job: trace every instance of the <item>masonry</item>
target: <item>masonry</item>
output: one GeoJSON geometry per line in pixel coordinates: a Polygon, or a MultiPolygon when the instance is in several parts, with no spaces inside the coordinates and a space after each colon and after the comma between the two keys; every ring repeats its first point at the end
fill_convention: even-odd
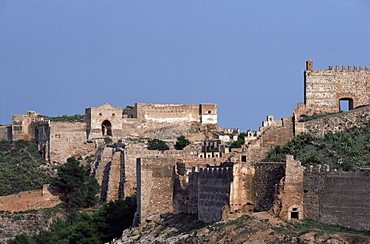
{"type": "Polygon", "coordinates": [[[299,103],[292,115],[278,120],[269,114],[258,131],[248,131],[244,139],[245,143],[241,148],[229,149],[230,144],[237,139],[240,133],[239,129],[222,129],[217,123],[217,104],[188,104],[138,103],[123,109],[106,103],[101,106],[86,108],[83,122],[53,122],[45,119],[34,111],[27,111],[25,115],[13,115],[12,125],[0,126],[0,139],[13,139],[36,140],[43,157],[50,162],[57,161],[62,163],[71,155],[82,159],[95,158],[91,165],[92,173],[98,180],[102,187],[101,198],[105,201],[120,199],[137,193],[139,219],[142,225],[154,222],[164,213],[185,213],[197,215],[200,220],[209,223],[224,219],[230,219],[255,211],[269,211],[284,220],[293,221],[309,218],[324,223],[339,225],[361,230],[370,231],[369,213],[370,205],[369,193],[370,175],[367,169],[359,169],[355,172],[340,172],[330,170],[327,166],[303,167],[300,162],[291,156],[287,156],[284,162],[262,162],[270,149],[278,145],[283,145],[303,131],[318,137],[345,129],[357,127],[370,120],[370,76],[368,67],[338,67],[329,66],[329,70],[313,70],[313,61],[307,61],[304,73],[305,91],[304,103],[299,103]],[[149,138],[165,139],[172,148],[166,151],[147,150],[145,141],[149,138]],[[192,143],[182,150],[174,150],[175,138],[184,134],[192,143]],[[319,119],[303,122],[299,121],[302,115],[322,114],[323,113],[337,113],[319,119]],[[341,102],[347,102],[349,111],[342,112],[341,102]],[[106,145],[103,140],[108,138],[114,141],[106,145]]]}
{"type": "Polygon", "coordinates": [[[368,95],[370,91],[370,75],[369,66],[363,67],[365,66],[342,66],[342,70],[338,65],[334,68],[330,65],[328,70],[313,70],[313,62],[309,60],[306,64],[306,69],[304,73],[305,91],[305,103],[310,113],[336,113],[342,110],[340,106],[340,101],[348,101],[348,107],[350,110],[357,107],[370,104],[370,98],[368,95]]]}
{"type": "Polygon", "coordinates": [[[347,172],[333,171],[327,166],[318,166],[308,168],[304,173],[304,214],[306,218],[333,225],[340,225],[349,228],[366,231],[370,231],[370,170],[366,169],[359,169],[354,172],[347,172]]]}

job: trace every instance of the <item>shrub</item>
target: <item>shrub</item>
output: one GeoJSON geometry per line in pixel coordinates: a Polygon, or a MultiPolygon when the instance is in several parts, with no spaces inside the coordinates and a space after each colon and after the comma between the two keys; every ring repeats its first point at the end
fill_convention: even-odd
{"type": "Polygon", "coordinates": [[[158,150],[160,151],[169,150],[169,146],[164,141],[157,139],[152,139],[154,140],[149,139],[148,141],[148,145],[147,149],[150,150],[158,150]]]}
{"type": "Polygon", "coordinates": [[[182,135],[183,136],[177,137],[177,141],[175,145],[175,147],[177,150],[181,150],[191,143],[187,138],[186,140],[186,137],[182,135]]]}

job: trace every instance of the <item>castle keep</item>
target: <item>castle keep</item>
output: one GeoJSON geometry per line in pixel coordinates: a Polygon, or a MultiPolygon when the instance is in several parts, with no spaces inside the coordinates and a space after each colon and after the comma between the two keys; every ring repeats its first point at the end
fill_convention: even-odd
{"type": "Polygon", "coordinates": [[[358,169],[354,172],[336,171],[325,165],[303,167],[299,161],[288,155],[284,162],[262,162],[270,149],[278,145],[283,145],[302,132],[306,132],[321,138],[326,132],[334,132],[358,126],[370,120],[370,74],[369,67],[349,67],[329,66],[329,70],[313,70],[313,61],[307,61],[304,73],[305,91],[304,103],[299,103],[292,115],[278,120],[271,115],[267,116],[258,131],[249,131],[245,134],[244,143],[241,148],[229,148],[230,144],[238,139],[239,129],[222,129],[217,123],[217,104],[162,104],[138,103],[123,109],[106,104],[93,108],[86,108],[83,122],[55,122],[45,119],[32,111],[28,111],[26,115],[14,115],[12,125],[0,126],[0,139],[36,140],[43,156],[50,162],[64,162],[68,157],[75,156],[90,164],[92,174],[97,178],[102,187],[101,198],[106,201],[120,199],[136,193],[138,201],[138,223],[145,225],[156,221],[161,214],[182,212],[197,215],[201,221],[210,222],[233,218],[255,211],[269,211],[284,220],[292,221],[307,218],[330,224],[340,225],[361,230],[370,230],[370,171],[366,169],[358,169]],[[171,148],[166,151],[147,150],[145,141],[148,138],[165,140],[171,148]],[[176,139],[181,134],[192,142],[182,150],[176,150],[174,146],[176,139]],[[301,121],[302,115],[324,114],[332,114],[318,119],[307,121],[301,121]],[[347,103],[348,110],[339,114],[343,100],[347,103]],[[110,138],[112,143],[104,143],[104,138],[110,138]]]}

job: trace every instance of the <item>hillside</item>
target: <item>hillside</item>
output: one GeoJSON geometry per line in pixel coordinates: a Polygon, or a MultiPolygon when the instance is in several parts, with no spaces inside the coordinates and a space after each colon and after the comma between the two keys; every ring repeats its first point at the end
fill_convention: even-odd
{"type": "Polygon", "coordinates": [[[281,147],[277,146],[270,151],[268,155],[263,161],[268,162],[283,162],[286,155],[293,155],[297,160],[301,161],[303,166],[321,164],[326,164],[335,169],[349,171],[358,168],[366,168],[370,167],[370,122],[364,123],[364,125],[335,133],[328,133],[322,138],[316,138],[307,133],[303,133],[294,137],[292,141],[281,147]]]}
{"type": "Polygon", "coordinates": [[[194,216],[182,214],[174,215],[166,215],[157,223],[147,227],[139,228],[127,229],[123,232],[123,236],[114,243],[117,244],[142,243],[207,243],[211,244],[216,243],[231,243],[235,244],[240,243],[267,243],[271,244],[280,243],[308,243],[312,244],[321,243],[334,243],[338,244],[351,243],[370,243],[370,234],[346,229],[335,226],[326,225],[307,220],[301,222],[287,223],[276,218],[265,212],[260,212],[249,215],[245,215],[237,219],[229,221],[223,221],[207,225],[205,223],[195,220],[194,216]]]}
{"type": "Polygon", "coordinates": [[[37,150],[37,144],[32,141],[27,141],[23,140],[13,141],[2,140],[0,143],[0,196],[14,194],[23,191],[37,189],[41,189],[43,185],[48,183],[50,178],[47,170],[41,167],[45,164],[45,160],[41,156],[37,150]]]}

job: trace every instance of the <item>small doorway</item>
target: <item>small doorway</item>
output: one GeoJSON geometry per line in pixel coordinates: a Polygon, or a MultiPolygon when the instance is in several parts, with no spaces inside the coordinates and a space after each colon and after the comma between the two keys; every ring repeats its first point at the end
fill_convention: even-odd
{"type": "Polygon", "coordinates": [[[110,121],[106,120],[104,122],[103,120],[102,127],[102,135],[105,136],[112,136],[112,130],[110,121]]]}
{"type": "Polygon", "coordinates": [[[302,209],[301,207],[297,205],[292,205],[294,206],[290,206],[288,210],[288,221],[295,221],[303,219],[303,214],[302,209]]]}
{"type": "Polygon", "coordinates": [[[299,212],[291,212],[291,219],[294,219],[298,220],[299,218],[299,212]]]}
{"type": "Polygon", "coordinates": [[[342,111],[348,111],[353,109],[353,99],[349,98],[343,98],[339,100],[339,108],[340,106],[339,110],[342,111]]]}

